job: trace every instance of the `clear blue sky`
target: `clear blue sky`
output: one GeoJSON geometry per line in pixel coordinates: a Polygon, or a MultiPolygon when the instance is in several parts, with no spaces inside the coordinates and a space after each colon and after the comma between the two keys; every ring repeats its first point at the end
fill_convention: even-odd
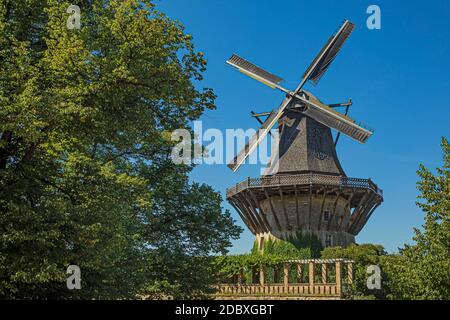
{"type": "MultiPolygon", "coordinates": [[[[304,71],[328,38],[346,18],[357,24],[355,30],[328,71],[315,88],[309,84],[305,87],[325,102],[331,103],[353,98],[354,104],[349,115],[376,130],[374,136],[364,145],[345,137],[341,138],[337,151],[347,176],[373,179],[384,191],[384,202],[374,213],[357,238],[357,243],[379,243],[391,252],[411,240],[413,227],[419,227],[423,222],[423,213],[416,206],[416,171],[420,162],[433,169],[441,164],[440,137],[450,137],[450,1],[365,1],[361,0],[327,1],[280,0],[276,1],[224,0],[165,0],[158,3],[158,7],[172,18],[179,20],[194,37],[196,49],[203,52],[208,60],[208,70],[202,86],[213,88],[217,96],[217,110],[208,112],[202,117],[204,129],[211,128],[257,128],[257,122],[249,116],[250,110],[268,111],[279,104],[283,95],[237,72],[225,63],[232,53],[236,53],[286,79],[285,86],[293,89],[299,82],[304,71]],[[381,30],[366,29],[366,9],[371,3],[381,7],[381,30]]],[[[247,164],[234,174],[224,165],[199,165],[192,174],[192,180],[209,183],[225,197],[225,189],[246,178],[259,176],[260,167],[247,164]]],[[[246,229],[231,250],[235,253],[249,251],[253,242],[253,235],[246,229]]],[[[225,200],[223,206],[230,210],[239,224],[245,227],[232,207],[225,200]]]]}

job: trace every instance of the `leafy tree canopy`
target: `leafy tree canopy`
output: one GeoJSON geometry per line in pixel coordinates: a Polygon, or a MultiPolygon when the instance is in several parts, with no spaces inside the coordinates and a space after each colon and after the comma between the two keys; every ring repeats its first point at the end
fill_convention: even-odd
{"type": "Polygon", "coordinates": [[[198,89],[206,64],[203,54],[194,50],[191,35],[185,33],[182,26],[157,10],[153,1],[123,0],[84,0],[77,1],[45,0],[0,0],[0,297],[23,298],[81,297],[86,298],[134,297],[140,290],[178,292],[180,296],[187,296],[206,287],[208,279],[200,276],[209,266],[193,261],[192,257],[226,252],[232,238],[236,238],[241,230],[234,225],[229,212],[222,213],[220,195],[206,185],[189,183],[187,175],[193,167],[173,165],[170,156],[171,148],[170,131],[179,128],[189,128],[190,121],[198,118],[206,108],[213,109],[215,96],[211,89],[198,89]],[[72,263],[80,266],[82,274],[82,290],[69,291],[66,287],[66,267],[72,263]],[[68,7],[76,3],[81,9],[81,29],[67,29],[68,7]]]}
{"type": "Polygon", "coordinates": [[[353,245],[346,248],[327,248],[321,252],[324,258],[332,258],[343,257],[355,260],[356,264],[356,280],[352,293],[353,297],[370,297],[396,299],[450,299],[450,146],[447,139],[442,138],[443,163],[442,167],[436,169],[434,173],[421,164],[418,172],[419,178],[418,187],[420,200],[417,204],[423,211],[425,215],[425,222],[422,229],[414,229],[414,243],[401,248],[398,254],[386,255],[382,246],[370,245],[353,245]],[[382,273],[382,288],[378,290],[369,290],[366,286],[366,267],[371,264],[380,266],[382,273]]]}
{"type": "Polygon", "coordinates": [[[450,146],[447,138],[442,138],[441,144],[443,155],[443,165],[434,173],[421,164],[418,173],[420,180],[417,185],[420,193],[418,205],[423,211],[425,215],[425,220],[422,230],[414,229],[414,245],[406,245],[400,252],[404,258],[398,263],[391,266],[392,271],[398,274],[398,278],[393,289],[393,296],[409,299],[450,299],[450,146]]]}
{"type": "MultiPolygon", "coordinates": [[[[382,284],[381,290],[375,289],[369,289],[367,286],[367,277],[368,279],[367,267],[371,265],[381,265],[381,259],[387,254],[382,245],[368,244],[352,244],[346,248],[336,247],[329,247],[324,249],[321,254],[323,258],[327,259],[338,258],[346,258],[355,261],[354,276],[354,282],[348,293],[351,299],[374,299],[376,298],[381,299],[386,298],[387,290],[386,282],[385,280],[382,284]]],[[[386,275],[382,274],[382,279],[386,280],[386,275]]]]}

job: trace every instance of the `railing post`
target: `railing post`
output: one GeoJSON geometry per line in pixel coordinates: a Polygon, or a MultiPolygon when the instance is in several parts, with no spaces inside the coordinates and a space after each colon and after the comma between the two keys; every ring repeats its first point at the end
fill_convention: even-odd
{"type": "Polygon", "coordinates": [[[336,274],[335,279],[336,277],[336,292],[340,297],[342,294],[342,286],[341,269],[342,263],[341,261],[337,261],[335,264],[335,268],[336,274]]]}

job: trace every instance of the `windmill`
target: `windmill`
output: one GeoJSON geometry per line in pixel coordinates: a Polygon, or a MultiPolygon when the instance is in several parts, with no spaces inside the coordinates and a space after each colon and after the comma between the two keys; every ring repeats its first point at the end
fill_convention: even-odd
{"type": "Polygon", "coordinates": [[[327,70],[354,29],[354,24],[345,19],[341,27],[327,42],[306,70],[300,83],[295,90],[288,90],[280,85],[283,79],[269,72],[234,54],[227,62],[241,72],[270,87],[284,92],[286,96],[278,109],[263,113],[251,113],[261,124],[258,131],[228,165],[235,173],[246,159],[258,146],[277,123],[281,134],[276,158],[272,156],[267,175],[254,179],[248,179],[227,190],[227,198],[260,243],[266,238],[290,238],[306,233],[313,234],[319,238],[324,246],[337,245],[345,246],[352,242],[374,211],[383,201],[382,191],[369,179],[348,178],[345,174],[336,155],[335,148],[341,133],[364,144],[373,132],[355,123],[347,114],[353,101],[327,105],[302,88],[309,81],[316,85],[327,70]],[[337,134],[334,142],[330,129],[336,130],[337,134]],[[339,107],[345,107],[344,115],[335,109],[339,107]],[[267,117],[262,122],[261,117],[267,117]]]}

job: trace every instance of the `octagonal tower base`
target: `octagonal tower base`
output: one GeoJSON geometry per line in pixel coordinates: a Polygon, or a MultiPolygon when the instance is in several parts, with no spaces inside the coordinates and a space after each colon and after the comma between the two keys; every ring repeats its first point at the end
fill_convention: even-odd
{"type": "MultiPolygon", "coordinates": [[[[265,239],[287,239],[298,234],[312,234],[318,237],[324,246],[347,246],[355,241],[355,236],[359,233],[374,211],[383,201],[382,190],[369,179],[351,178],[347,177],[339,162],[330,128],[295,110],[288,108],[279,122],[280,137],[278,152],[271,156],[271,162],[264,175],[259,178],[248,179],[227,190],[227,199],[236,210],[244,222],[256,237],[259,243],[265,239]]],[[[294,100],[293,104],[299,103],[294,100]]]]}

